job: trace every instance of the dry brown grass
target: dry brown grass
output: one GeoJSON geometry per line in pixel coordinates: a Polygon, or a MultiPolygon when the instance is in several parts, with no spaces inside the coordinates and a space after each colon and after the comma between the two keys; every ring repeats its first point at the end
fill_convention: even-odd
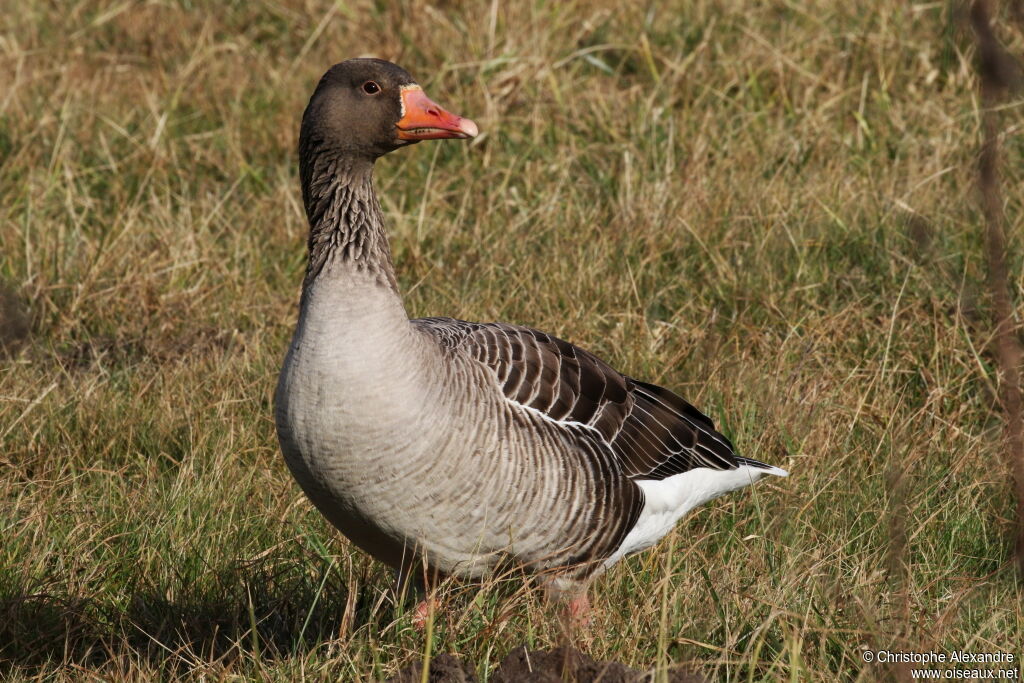
{"type": "MultiPolygon", "coordinates": [[[[268,0],[256,3],[6,1],[0,9],[0,275],[27,307],[30,335],[0,370],[0,652],[6,672],[20,678],[297,677],[373,680],[420,656],[425,643],[381,598],[388,574],[335,535],[305,501],[280,460],[270,417],[270,395],[295,315],[306,233],[294,173],[297,122],[312,86],[327,65],[368,52],[405,65],[438,101],[477,120],[484,135],[472,145],[422,144],[379,163],[378,180],[409,312],[528,323],[587,346],[626,372],[679,389],[716,419],[746,454],[790,468],[794,476],[721,500],[687,521],[660,548],[625,562],[595,587],[600,613],[585,645],[594,656],[644,668],[657,661],[686,662],[718,680],[874,680],[894,672],[861,663],[861,647],[1022,652],[1024,595],[1009,563],[1013,502],[1000,447],[974,172],[981,122],[968,32],[946,4],[791,2],[557,3],[389,3],[268,0]]],[[[432,647],[477,660],[484,676],[513,644],[547,645],[561,638],[552,614],[515,577],[484,589],[454,585],[432,647]]],[[[1005,199],[1013,301],[1020,299],[1021,110],[1014,99],[1003,106],[1005,199]]],[[[999,22],[999,35],[1019,55],[1024,41],[1012,23],[999,22]]]]}

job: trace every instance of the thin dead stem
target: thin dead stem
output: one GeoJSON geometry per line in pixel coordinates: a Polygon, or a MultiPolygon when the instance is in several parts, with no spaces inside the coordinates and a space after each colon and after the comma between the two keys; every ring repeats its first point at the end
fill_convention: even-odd
{"type": "Polygon", "coordinates": [[[994,340],[1000,374],[1000,397],[1006,420],[1006,458],[1013,477],[1017,506],[1014,536],[1014,553],[1018,569],[1024,573],[1024,407],[1021,394],[1019,369],[1021,350],[1016,334],[1016,327],[1010,293],[1010,284],[999,167],[999,116],[997,108],[1014,77],[1013,62],[996,38],[991,25],[991,9],[989,0],[975,0],[970,15],[978,47],[978,65],[983,109],[982,116],[983,139],[979,160],[979,178],[982,206],[986,224],[986,253],[988,264],[988,282],[993,300],[994,340]]]}

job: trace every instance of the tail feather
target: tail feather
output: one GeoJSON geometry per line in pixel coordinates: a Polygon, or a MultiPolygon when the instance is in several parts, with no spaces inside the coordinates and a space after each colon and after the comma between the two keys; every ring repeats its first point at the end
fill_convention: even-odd
{"type": "Polygon", "coordinates": [[[736,460],[740,465],[744,465],[758,469],[764,470],[766,473],[782,477],[786,477],[790,474],[786,470],[761,462],[757,460],[740,456],[736,456],[736,460]]]}

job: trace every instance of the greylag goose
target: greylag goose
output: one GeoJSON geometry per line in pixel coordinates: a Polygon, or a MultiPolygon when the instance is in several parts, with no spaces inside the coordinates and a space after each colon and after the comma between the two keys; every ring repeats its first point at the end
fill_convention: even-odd
{"type": "Polygon", "coordinates": [[[434,104],[404,69],[380,59],[354,59],[332,66],[320,80],[302,118],[299,147],[302,194],[309,224],[308,257],[296,329],[281,372],[275,396],[275,419],[281,449],[295,479],[318,510],[355,545],[407,577],[423,568],[441,575],[481,577],[510,562],[540,576],[551,597],[566,599],[571,615],[587,610],[587,582],[626,556],[652,546],[694,507],[769,475],[787,476],[784,470],[738,455],[710,419],[672,391],[622,375],[591,353],[547,333],[512,324],[467,322],[448,318],[409,319],[397,285],[382,213],[372,185],[373,166],[378,157],[421,140],[476,137],[477,125],[434,104]]]}

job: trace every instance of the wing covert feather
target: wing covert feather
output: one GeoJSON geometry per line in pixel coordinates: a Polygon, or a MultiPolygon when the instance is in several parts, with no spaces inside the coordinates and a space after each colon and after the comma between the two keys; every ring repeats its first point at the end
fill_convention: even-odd
{"type": "Polygon", "coordinates": [[[472,323],[446,318],[424,318],[411,322],[436,337],[443,348],[464,353],[492,371],[507,400],[540,412],[552,420],[585,425],[596,431],[615,456],[626,475],[634,479],[661,479],[699,467],[722,470],[735,468],[739,464],[730,441],[716,430],[712,421],[684,399],[665,388],[633,379],[618,372],[592,354],[561,339],[533,329],[501,323],[472,323]]]}

